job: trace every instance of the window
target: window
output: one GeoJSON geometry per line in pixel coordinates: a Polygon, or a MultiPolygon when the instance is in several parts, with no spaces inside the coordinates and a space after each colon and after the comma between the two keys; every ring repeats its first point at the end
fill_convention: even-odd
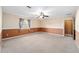
{"type": "Polygon", "coordinates": [[[26,20],[22,18],[20,18],[19,21],[19,28],[22,29],[30,29],[30,20],[28,20],[30,19],[26,20]]]}

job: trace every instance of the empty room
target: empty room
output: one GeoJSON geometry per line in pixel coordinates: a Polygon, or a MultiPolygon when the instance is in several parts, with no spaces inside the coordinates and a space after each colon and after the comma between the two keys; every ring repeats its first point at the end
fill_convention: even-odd
{"type": "Polygon", "coordinates": [[[2,45],[1,48],[1,52],[4,53],[78,53],[79,51],[79,7],[77,6],[4,6],[0,7],[0,15],[3,17],[0,17],[1,20],[2,18],[2,31],[0,31],[1,35],[2,35],[1,42],[2,42],[1,45],[2,45]]]}

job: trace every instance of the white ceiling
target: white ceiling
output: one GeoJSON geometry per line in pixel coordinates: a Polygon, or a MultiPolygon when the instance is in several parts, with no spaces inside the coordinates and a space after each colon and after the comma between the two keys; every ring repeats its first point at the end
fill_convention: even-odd
{"type": "Polygon", "coordinates": [[[39,16],[41,11],[45,13],[44,14],[51,16],[49,17],[51,18],[52,17],[56,18],[54,17],[61,17],[74,16],[76,12],[76,11],[79,7],[71,6],[31,6],[31,8],[27,8],[26,6],[4,6],[3,8],[3,12],[9,13],[23,17],[34,18],[38,16],[39,16]]]}

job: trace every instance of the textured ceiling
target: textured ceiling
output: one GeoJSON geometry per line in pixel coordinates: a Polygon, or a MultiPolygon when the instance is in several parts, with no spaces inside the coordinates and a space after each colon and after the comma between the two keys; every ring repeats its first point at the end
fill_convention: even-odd
{"type": "Polygon", "coordinates": [[[3,12],[9,13],[23,17],[34,18],[38,16],[39,16],[41,11],[45,13],[44,14],[51,16],[50,17],[50,18],[54,17],[52,18],[61,17],[74,16],[76,12],[76,11],[79,7],[71,6],[31,6],[31,8],[27,8],[26,6],[3,6],[5,7],[1,7],[3,8],[3,12]]]}

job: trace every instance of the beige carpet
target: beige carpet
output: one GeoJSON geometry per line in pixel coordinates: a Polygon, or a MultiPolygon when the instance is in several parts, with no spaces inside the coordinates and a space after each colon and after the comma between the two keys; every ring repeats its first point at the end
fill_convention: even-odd
{"type": "Polygon", "coordinates": [[[75,52],[79,52],[77,47],[73,39],[71,38],[73,37],[66,37],[59,35],[52,34],[52,35],[49,33],[30,33],[32,34],[28,34],[18,37],[6,40],[2,42],[2,52],[6,52],[10,53],[8,52],[18,53],[16,52],[21,53],[27,53],[25,52],[30,53],[53,53],[51,52],[56,53],[65,53],[72,52],[70,53],[75,52]]]}

